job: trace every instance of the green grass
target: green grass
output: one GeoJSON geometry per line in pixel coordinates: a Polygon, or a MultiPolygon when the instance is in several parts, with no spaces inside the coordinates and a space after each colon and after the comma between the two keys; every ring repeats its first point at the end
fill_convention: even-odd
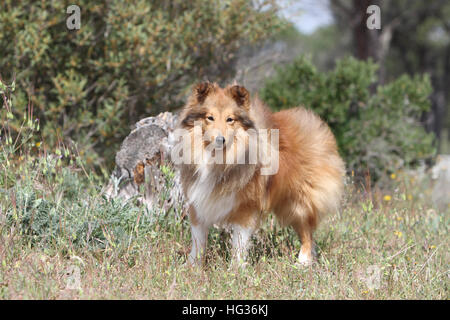
{"type": "Polygon", "coordinates": [[[323,221],[315,235],[319,251],[318,262],[311,267],[296,266],[296,258],[301,244],[291,229],[280,227],[271,215],[253,238],[253,246],[250,252],[250,263],[246,269],[231,269],[229,258],[229,234],[223,230],[213,230],[210,235],[207,263],[202,269],[188,268],[185,263],[190,247],[189,223],[178,210],[149,212],[132,201],[128,203],[106,199],[101,192],[102,180],[97,180],[83,170],[82,163],[70,165],[70,153],[62,151],[67,157],[55,157],[46,152],[2,165],[0,200],[0,299],[247,299],[448,299],[449,274],[448,269],[448,212],[437,211],[428,203],[427,182],[414,181],[405,174],[399,175],[384,192],[362,193],[349,182],[342,212],[329,216],[323,221]]]}
{"type": "MultiPolygon", "coordinates": [[[[135,198],[127,202],[107,199],[101,191],[108,180],[89,172],[75,147],[68,148],[62,144],[52,151],[43,143],[32,142],[38,137],[39,125],[25,117],[16,137],[11,137],[8,121],[14,117],[6,102],[6,117],[2,117],[0,148],[0,299],[449,299],[449,208],[438,210],[430,203],[431,183],[425,179],[420,181],[405,173],[388,176],[383,188],[364,191],[349,179],[341,212],[330,215],[324,220],[315,234],[319,255],[317,263],[310,267],[300,267],[295,262],[301,244],[291,229],[281,228],[271,215],[254,237],[248,266],[244,269],[230,268],[229,234],[222,230],[211,230],[205,268],[190,268],[185,265],[191,242],[189,224],[180,208],[146,210],[135,198]]],[[[163,167],[169,188],[173,175],[169,167],[163,167]]]]}

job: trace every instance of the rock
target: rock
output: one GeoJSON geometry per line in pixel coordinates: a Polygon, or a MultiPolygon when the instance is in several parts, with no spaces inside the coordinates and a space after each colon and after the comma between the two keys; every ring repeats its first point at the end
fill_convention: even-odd
{"type": "Polygon", "coordinates": [[[172,146],[168,138],[169,134],[173,131],[178,117],[170,112],[164,112],[155,117],[150,117],[143,119],[136,123],[135,128],[124,140],[116,157],[116,166],[111,176],[110,181],[105,190],[105,195],[109,198],[118,198],[126,200],[136,197],[141,203],[145,204],[150,212],[166,212],[172,208],[181,214],[186,208],[181,187],[179,171],[173,166],[170,160],[170,154],[172,146]]]}

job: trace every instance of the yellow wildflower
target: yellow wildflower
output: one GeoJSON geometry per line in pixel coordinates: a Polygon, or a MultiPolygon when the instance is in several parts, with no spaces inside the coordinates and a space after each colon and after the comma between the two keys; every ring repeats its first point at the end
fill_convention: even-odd
{"type": "Polygon", "coordinates": [[[39,148],[41,146],[41,142],[38,142],[34,145],[39,148]]]}
{"type": "Polygon", "coordinates": [[[403,235],[401,231],[395,231],[394,234],[399,238],[401,238],[403,235]]]}
{"type": "Polygon", "coordinates": [[[394,180],[396,179],[396,174],[394,173],[393,172],[390,176],[391,179],[394,180]]]}
{"type": "Polygon", "coordinates": [[[390,195],[385,195],[383,198],[384,201],[390,201],[392,199],[390,195]]]}

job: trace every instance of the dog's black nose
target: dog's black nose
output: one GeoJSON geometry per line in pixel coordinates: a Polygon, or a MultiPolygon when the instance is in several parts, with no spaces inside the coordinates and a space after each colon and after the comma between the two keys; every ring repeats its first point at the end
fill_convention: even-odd
{"type": "Polygon", "coordinates": [[[219,136],[217,137],[216,138],[216,144],[221,145],[225,144],[225,138],[223,136],[219,136]]]}

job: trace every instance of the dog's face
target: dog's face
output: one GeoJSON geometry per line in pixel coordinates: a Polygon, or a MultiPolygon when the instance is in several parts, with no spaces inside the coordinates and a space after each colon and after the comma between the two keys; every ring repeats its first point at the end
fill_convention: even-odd
{"type": "Polygon", "coordinates": [[[240,130],[247,130],[254,127],[254,122],[249,118],[250,101],[250,97],[249,93],[244,87],[236,85],[226,87],[222,89],[216,84],[205,82],[195,86],[188,103],[182,115],[182,127],[189,130],[193,129],[194,125],[201,124],[205,147],[212,143],[216,149],[228,149],[236,140],[240,130]]]}

